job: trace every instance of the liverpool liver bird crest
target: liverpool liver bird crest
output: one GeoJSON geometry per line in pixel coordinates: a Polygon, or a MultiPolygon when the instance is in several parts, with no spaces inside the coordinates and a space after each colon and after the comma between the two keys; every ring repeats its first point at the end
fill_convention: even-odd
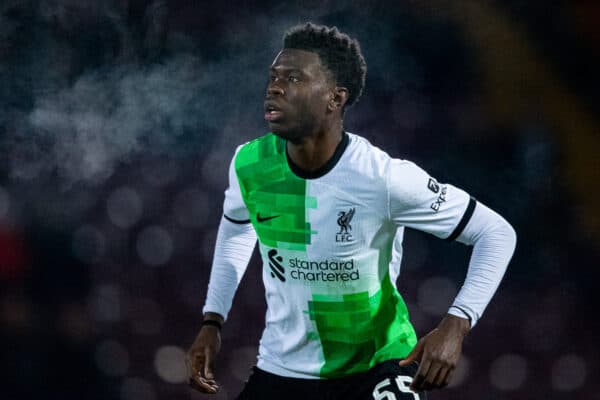
{"type": "Polygon", "coordinates": [[[351,208],[349,211],[345,212],[346,211],[341,211],[338,213],[338,217],[337,222],[340,227],[340,232],[337,234],[348,233],[352,228],[350,224],[355,212],[355,208],[351,208]]]}

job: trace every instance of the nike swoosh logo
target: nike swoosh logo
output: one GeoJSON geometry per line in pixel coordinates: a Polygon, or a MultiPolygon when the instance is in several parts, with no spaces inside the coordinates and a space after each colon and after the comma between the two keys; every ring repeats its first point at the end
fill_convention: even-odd
{"type": "Polygon", "coordinates": [[[257,216],[257,221],[259,222],[263,222],[276,218],[277,218],[281,215],[274,215],[266,217],[261,217],[260,213],[258,213],[257,216]]]}

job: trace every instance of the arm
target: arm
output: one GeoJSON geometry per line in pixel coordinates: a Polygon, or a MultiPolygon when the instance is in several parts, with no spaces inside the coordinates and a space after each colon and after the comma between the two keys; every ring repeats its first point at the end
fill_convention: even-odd
{"type": "Polygon", "coordinates": [[[255,231],[250,223],[236,223],[224,216],[220,223],[217,236],[206,300],[203,310],[205,317],[207,313],[218,314],[224,322],[227,318],[234,295],[246,269],[254,248],[257,239],[255,231]]]}
{"type": "Polygon", "coordinates": [[[445,386],[448,382],[460,356],[464,337],[481,316],[485,308],[491,299],[501,280],[514,250],[516,239],[515,231],[502,217],[487,207],[471,198],[464,191],[451,185],[439,183],[415,164],[405,161],[392,159],[388,168],[387,185],[389,196],[389,216],[396,224],[420,230],[448,240],[457,240],[463,243],[474,246],[464,284],[445,317],[435,329],[421,339],[410,354],[399,364],[406,365],[413,361],[420,361],[420,365],[412,384],[413,391],[445,386]]]}
{"type": "Polygon", "coordinates": [[[466,279],[459,293],[455,299],[446,316],[435,329],[421,339],[401,365],[407,364],[415,360],[421,360],[411,388],[416,391],[443,387],[448,384],[460,357],[464,337],[480,318],[499,285],[514,251],[516,243],[516,235],[512,227],[499,215],[481,203],[477,203],[472,217],[457,240],[468,245],[474,246],[470,261],[466,279]]]}
{"type": "Polygon", "coordinates": [[[218,387],[214,379],[214,361],[220,349],[220,326],[225,320],[230,309],[235,292],[247,266],[256,242],[256,235],[251,224],[236,224],[223,217],[219,226],[207,296],[206,303],[203,309],[204,315],[204,321],[216,321],[217,324],[203,324],[187,355],[187,360],[190,385],[197,390],[207,393],[217,393],[218,387]]]}
{"type": "Polygon", "coordinates": [[[256,234],[248,218],[248,213],[243,203],[232,160],[229,172],[229,187],[225,193],[224,215],[220,223],[216,241],[210,278],[205,305],[203,309],[204,320],[197,336],[187,354],[186,361],[188,368],[189,382],[192,387],[202,392],[214,394],[218,389],[214,376],[214,361],[220,349],[221,342],[220,333],[221,326],[226,319],[231,306],[234,295],[246,269],[256,243],[256,234]]]}

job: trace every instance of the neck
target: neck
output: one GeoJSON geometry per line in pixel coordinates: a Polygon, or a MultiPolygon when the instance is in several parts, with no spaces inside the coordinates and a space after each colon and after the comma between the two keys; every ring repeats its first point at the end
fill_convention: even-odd
{"type": "Polygon", "coordinates": [[[333,123],[327,129],[310,136],[304,137],[298,141],[287,141],[287,149],[288,155],[297,166],[307,171],[315,171],[324,165],[333,155],[337,146],[340,142],[342,138],[342,120],[340,119],[333,123]]]}

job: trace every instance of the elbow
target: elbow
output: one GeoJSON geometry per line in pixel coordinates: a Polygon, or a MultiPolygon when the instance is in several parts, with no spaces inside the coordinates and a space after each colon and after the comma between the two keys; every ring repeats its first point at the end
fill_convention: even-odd
{"type": "Polygon", "coordinates": [[[497,229],[497,232],[501,235],[503,239],[506,243],[511,255],[513,254],[516,247],[517,241],[517,234],[515,230],[511,224],[506,221],[507,220],[502,219],[502,222],[497,229]]]}
{"type": "Polygon", "coordinates": [[[507,228],[509,232],[508,234],[510,238],[511,243],[513,244],[513,250],[516,246],[517,240],[517,234],[513,226],[511,225],[507,222],[507,228]]]}
{"type": "Polygon", "coordinates": [[[504,252],[512,257],[513,254],[516,247],[517,239],[517,234],[513,226],[502,217],[498,215],[494,224],[489,226],[478,239],[485,242],[494,243],[496,247],[504,249],[504,252]]]}

